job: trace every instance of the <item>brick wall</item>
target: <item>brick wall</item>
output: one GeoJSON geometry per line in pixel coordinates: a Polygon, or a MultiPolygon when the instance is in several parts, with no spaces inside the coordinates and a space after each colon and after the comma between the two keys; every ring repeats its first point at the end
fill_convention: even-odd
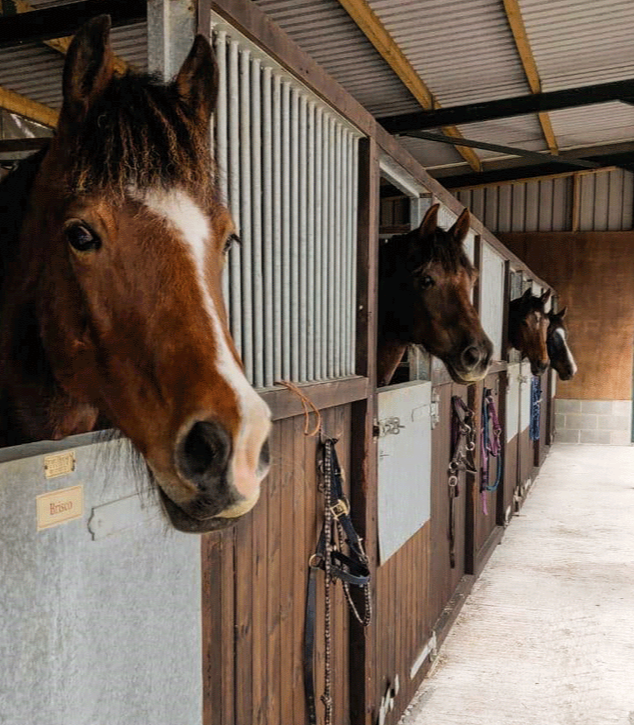
{"type": "Polygon", "coordinates": [[[556,441],[564,443],[589,443],[615,445],[631,445],[632,402],[628,400],[591,400],[555,399],[555,416],[556,441]]]}

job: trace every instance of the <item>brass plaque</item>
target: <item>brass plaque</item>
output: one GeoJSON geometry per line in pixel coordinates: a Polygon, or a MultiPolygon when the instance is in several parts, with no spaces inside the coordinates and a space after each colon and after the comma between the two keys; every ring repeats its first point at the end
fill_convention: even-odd
{"type": "Polygon", "coordinates": [[[72,473],[75,469],[76,459],[74,451],[66,451],[62,453],[49,455],[44,458],[44,469],[45,477],[48,479],[72,473]]]}
{"type": "Polygon", "coordinates": [[[83,515],[83,485],[79,485],[42,494],[36,497],[37,527],[38,531],[49,528],[79,518],[83,515]]]}

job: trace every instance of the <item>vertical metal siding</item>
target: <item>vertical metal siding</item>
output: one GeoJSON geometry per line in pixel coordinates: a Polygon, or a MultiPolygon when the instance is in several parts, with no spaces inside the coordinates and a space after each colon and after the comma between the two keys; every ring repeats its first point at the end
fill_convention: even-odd
{"type": "MultiPolygon", "coordinates": [[[[490,228],[495,233],[501,232],[566,231],[572,229],[573,198],[573,175],[548,179],[500,184],[456,191],[456,197],[490,228]]],[[[632,228],[632,213],[634,205],[634,174],[621,169],[589,173],[583,172],[578,175],[579,193],[579,231],[609,231],[628,230],[632,228]]]]}
{"type": "Polygon", "coordinates": [[[225,290],[232,333],[243,360],[247,377],[257,388],[270,387],[279,379],[307,382],[345,377],[354,373],[356,267],[357,147],[360,134],[300,83],[233,28],[214,17],[214,38],[220,73],[220,92],[214,137],[217,145],[216,156],[225,194],[241,240],[241,246],[231,250],[226,275],[225,290]]]}

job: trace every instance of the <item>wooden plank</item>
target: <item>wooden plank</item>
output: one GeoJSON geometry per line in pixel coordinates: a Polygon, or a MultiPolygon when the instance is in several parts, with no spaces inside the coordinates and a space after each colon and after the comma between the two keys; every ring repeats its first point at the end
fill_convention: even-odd
{"type": "MultiPolygon", "coordinates": [[[[360,140],[359,155],[359,209],[358,216],[357,277],[358,312],[357,319],[356,371],[370,382],[366,398],[353,404],[351,422],[351,468],[350,472],[352,517],[355,528],[364,541],[374,580],[376,576],[378,555],[377,516],[377,448],[373,433],[373,423],[376,413],[376,372],[378,273],[378,222],[380,170],[377,144],[372,140],[360,140]]],[[[353,620],[350,625],[350,709],[352,721],[361,725],[372,725],[372,707],[375,701],[374,688],[377,624],[373,623],[369,628],[363,628],[353,620]]],[[[377,592],[378,582],[372,581],[373,593],[377,592]]]]}
{"type": "Polygon", "coordinates": [[[248,514],[236,523],[235,532],[235,591],[235,678],[234,682],[235,704],[235,722],[240,723],[253,722],[253,688],[254,684],[253,647],[253,576],[254,572],[253,559],[253,514],[248,514]]]}
{"type": "MultiPolygon", "coordinates": [[[[302,393],[312,401],[319,410],[365,399],[368,393],[369,386],[367,378],[358,376],[331,382],[325,382],[302,384],[298,386],[302,393]]],[[[274,421],[297,416],[303,414],[304,410],[301,400],[295,393],[281,386],[274,389],[264,390],[259,393],[269,406],[274,421]]],[[[314,418],[311,414],[311,426],[314,418]]]]}
{"type": "Polygon", "coordinates": [[[52,128],[57,126],[59,115],[58,111],[0,86],[0,107],[12,113],[15,113],[52,128]]]}
{"type": "MultiPolygon", "coordinates": [[[[288,611],[283,598],[287,577],[282,568],[282,532],[290,523],[283,518],[283,503],[282,499],[284,474],[283,469],[277,471],[271,485],[266,487],[268,508],[266,520],[266,547],[263,551],[263,555],[266,559],[266,578],[265,589],[267,602],[264,635],[266,650],[266,674],[264,702],[260,719],[263,725],[285,721],[281,717],[282,707],[292,696],[281,684],[290,680],[288,675],[292,666],[292,658],[282,662],[281,652],[282,640],[282,629],[284,612],[288,611]]],[[[278,424],[274,429],[271,441],[274,448],[279,451],[284,450],[284,439],[281,432],[282,426],[278,424]]]]}
{"type": "MultiPolygon", "coordinates": [[[[401,81],[408,89],[424,110],[429,110],[440,107],[438,102],[389,33],[381,21],[365,0],[339,0],[341,5],[401,81]]],[[[460,147],[456,149],[476,172],[481,170],[481,162],[476,153],[471,149],[460,147]]],[[[444,134],[455,138],[463,138],[460,132],[455,126],[443,127],[444,134]]]]}
{"type": "MultiPolygon", "coordinates": [[[[542,92],[540,77],[527,34],[518,0],[504,0],[504,6],[507,17],[530,89],[533,94],[542,92]]],[[[538,117],[546,142],[551,153],[558,154],[558,147],[548,112],[540,112],[538,117]]]]}
{"type": "Polygon", "coordinates": [[[298,628],[303,623],[302,599],[301,592],[305,590],[306,571],[302,565],[304,552],[305,526],[303,511],[303,498],[295,485],[294,475],[295,465],[294,420],[288,419],[278,423],[281,433],[279,442],[280,468],[280,548],[278,582],[280,589],[280,646],[278,678],[279,682],[273,684],[276,694],[280,701],[280,723],[302,722],[295,719],[294,704],[298,699],[298,709],[303,709],[302,689],[301,648],[295,635],[296,619],[298,628]],[[293,438],[293,444],[287,444],[293,438]]]}

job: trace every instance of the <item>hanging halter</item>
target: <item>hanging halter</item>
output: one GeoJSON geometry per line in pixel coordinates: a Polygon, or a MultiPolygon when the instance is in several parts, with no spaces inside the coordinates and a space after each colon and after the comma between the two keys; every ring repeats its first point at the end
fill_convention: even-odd
{"type": "Polygon", "coordinates": [[[459,496],[458,475],[461,471],[476,473],[474,458],[476,445],[475,414],[465,403],[460,396],[453,395],[451,402],[452,413],[451,420],[451,457],[448,467],[449,517],[450,567],[455,569],[455,499],[459,496]]]}
{"type": "Polygon", "coordinates": [[[538,376],[533,376],[531,382],[531,406],[530,429],[530,439],[536,441],[540,439],[541,415],[542,390],[541,385],[541,378],[538,376]]]}
{"type": "Polygon", "coordinates": [[[492,390],[485,387],[483,391],[481,425],[481,469],[480,488],[482,501],[483,513],[488,516],[487,493],[497,490],[502,479],[503,465],[503,454],[501,438],[502,430],[498,417],[492,390]],[[498,459],[497,465],[496,478],[493,484],[489,484],[490,458],[498,459]]]}
{"type": "Polygon", "coordinates": [[[372,611],[369,561],[351,521],[349,503],[343,491],[343,474],[339,464],[335,447],[336,439],[323,437],[318,465],[322,479],[322,489],[325,501],[323,526],[315,552],[309,562],[303,656],[304,680],[309,724],[316,725],[317,719],[314,677],[314,660],[316,617],[316,575],[319,568],[325,572],[324,591],[325,598],[324,631],[325,648],[324,667],[325,671],[324,692],[321,698],[325,708],[324,725],[332,725],[333,705],[331,690],[331,585],[337,580],[341,581],[347,602],[353,615],[362,626],[366,627],[370,624],[372,611]],[[364,598],[363,613],[359,612],[352,598],[350,590],[351,584],[363,590],[364,598]],[[348,549],[348,555],[344,554],[341,550],[344,540],[348,549]]]}

